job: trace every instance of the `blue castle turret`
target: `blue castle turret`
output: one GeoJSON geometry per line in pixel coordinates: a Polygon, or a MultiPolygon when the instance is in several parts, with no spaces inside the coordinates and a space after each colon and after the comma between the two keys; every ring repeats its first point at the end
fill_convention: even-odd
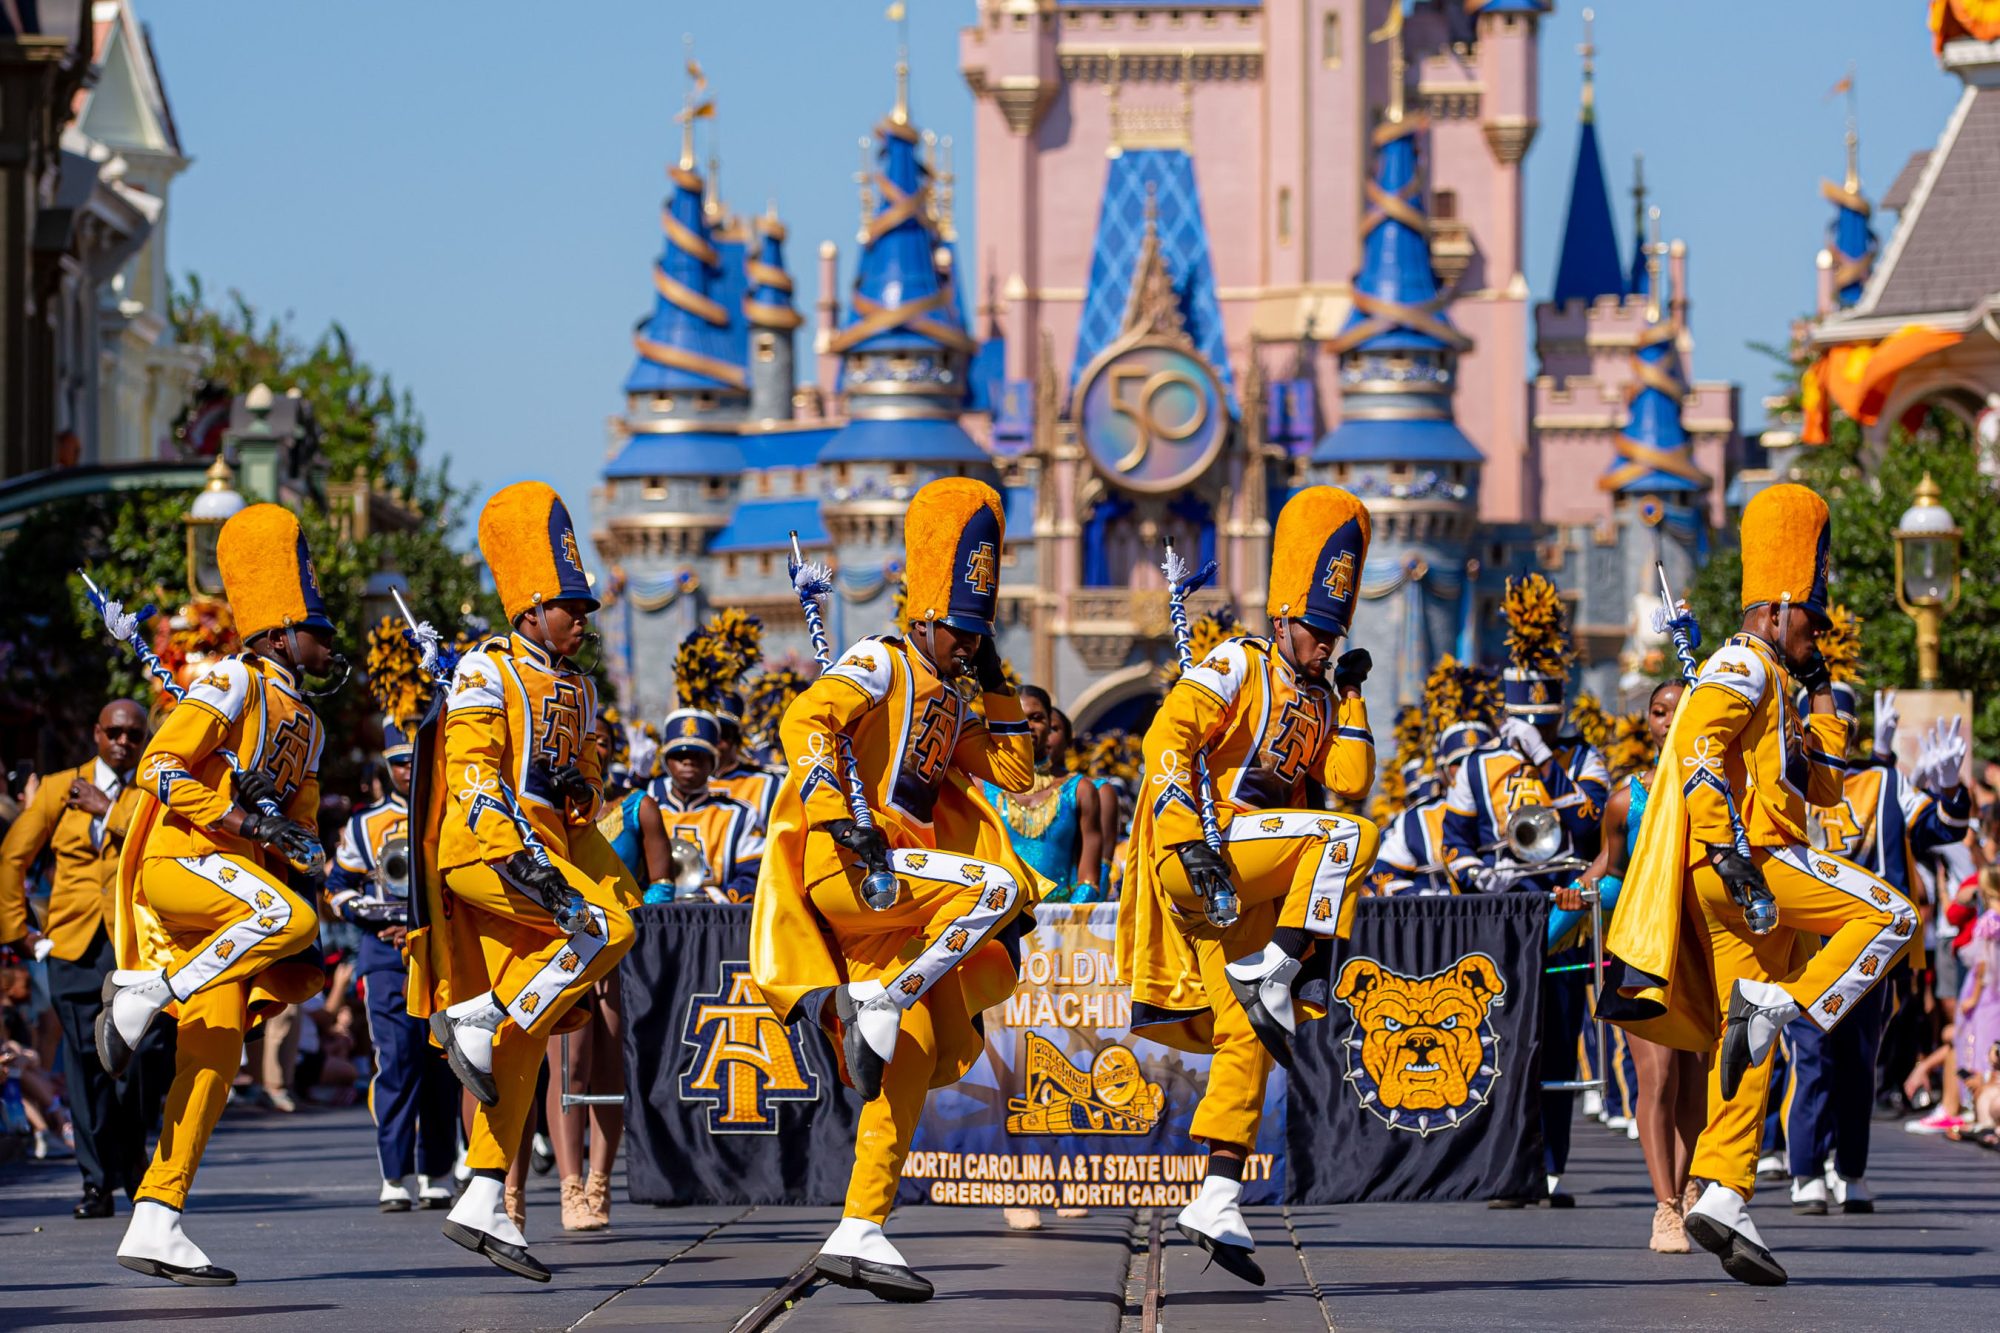
{"type": "MultiPolygon", "coordinates": [[[[1604,297],[1622,298],[1627,289],[1614,230],[1606,180],[1595,124],[1594,71],[1594,48],[1587,34],[1584,45],[1578,146],[1574,161],[1565,221],[1551,301],[1558,306],[1577,300],[1589,305],[1604,297]]],[[[1643,267],[1636,255],[1633,266],[1635,282],[1643,267]]]]}
{"type": "Polygon", "coordinates": [[[1851,117],[1847,133],[1847,170],[1841,186],[1822,180],[1821,194],[1835,206],[1835,216],[1829,228],[1826,255],[1832,267],[1832,283],[1837,309],[1847,309],[1859,302],[1877,254],[1877,242],[1871,226],[1872,204],[1861,192],[1857,158],[1858,140],[1851,117]]]}
{"type": "Polygon", "coordinates": [[[793,306],[793,280],[785,268],[783,246],[788,232],[773,208],[755,224],[759,242],[756,258],[748,262],[746,275],[750,288],[742,306],[751,328],[749,418],[754,421],[782,420],[791,418],[795,371],[795,332],[803,321],[793,306]]]}
{"type": "Polygon", "coordinates": [[[827,531],[840,553],[842,592],[862,594],[842,630],[844,638],[891,629],[892,599],[873,595],[878,588],[895,586],[901,575],[901,515],[908,500],[923,484],[942,476],[966,475],[997,481],[989,456],[959,425],[974,342],[967,331],[949,252],[938,234],[931,195],[931,172],[920,152],[922,137],[908,114],[907,63],[899,61],[896,108],[875,129],[878,168],[872,180],[877,206],[862,230],[863,246],[848,307],[829,348],[842,357],[840,380],[849,419],[819,454],[825,498],[821,508],[827,531]]]}
{"type": "Polygon", "coordinates": [[[1664,562],[1671,584],[1684,589],[1707,551],[1707,501],[1713,480],[1695,464],[1692,443],[1682,420],[1682,405],[1688,391],[1680,369],[1680,321],[1663,315],[1668,299],[1658,265],[1663,246],[1656,241],[1644,247],[1648,291],[1647,322],[1637,338],[1631,366],[1637,388],[1630,401],[1627,421],[1617,440],[1615,460],[1598,485],[1614,495],[1614,514],[1628,558],[1629,594],[1654,592],[1653,560],[1664,562]]]}
{"type": "Polygon", "coordinates": [[[1419,155],[1421,117],[1405,117],[1395,88],[1388,117],[1374,132],[1376,157],[1352,312],[1328,349],[1339,357],[1340,424],[1320,440],[1310,457],[1311,478],[1347,487],[1365,500],[1373,516],[1373,540],[1360,595],[1373,604],[1355,618],[1354,642],[1369,649],[1396,705],[1420,701],[1424,676],[1438,655],[1455,649],[1471,594],[1468,565],[1478,508],[1477,492],[1483,455],[1455,424],[1451,406],[1457,359],[1472,341],[1451,325],[1431,264],[1419,155]]]}

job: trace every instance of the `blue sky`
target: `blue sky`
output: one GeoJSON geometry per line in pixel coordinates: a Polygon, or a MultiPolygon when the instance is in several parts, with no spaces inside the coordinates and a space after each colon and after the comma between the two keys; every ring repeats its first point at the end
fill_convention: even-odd
{"type": "MultiPolygon", "coordinates": [[[[839,240],[848,279],[857,219],[857,142],[891,104],[895,39],[881,0],[593,0],[565,5],[463,0],[143,0],[185,148],[197,160],[175,187],[169,262],[313,332],[338,318],[364,356],[414,392],[434,450],[483,492],[530,475],[553,482],[582,511],[631,360],[630,327],[651,307],[648,266],[660,247],[657,219],[684,84],[682,35],[690,32],[719,102],[723,193],[739,212],[776,200],[789,224],[799,309],[811,315],[819,240],[839,240]]],[[[1620,228],[1628,227],[1630,155],[1640,150],[1669,235],[1688,240],[1696,375],[1742,382],[1746,423],[1755,429],[1771,370],[1747,342],[1778,341],[1814,297],[1812,258],[1830,214],[1816,183],[1841,172],[1842,105],[1823,96],[1853,60],[1859,67],[1864,188],[1877,198],[1910,152],[1933,143],[1960,85],[1935,67],[1918,0],[1828,0],[1809,6],[1717,0],[1598,0],[1599,127],[1620,228]]],[[[1551,284],[1575,138],[1581,6],[1564,0],[1543,33],[1542,129],[1528,160],[1528,281],[1539,297],[1551,284]]],[[[961,163],[970,163],[970,95],[956,70],[957,29],[976,13],[975,0],[910,0],[914,107],[919,124],[956,138],[961,163]]],[[[961,180],[961,230],[969,230],[971,182],[961,180]]]]}

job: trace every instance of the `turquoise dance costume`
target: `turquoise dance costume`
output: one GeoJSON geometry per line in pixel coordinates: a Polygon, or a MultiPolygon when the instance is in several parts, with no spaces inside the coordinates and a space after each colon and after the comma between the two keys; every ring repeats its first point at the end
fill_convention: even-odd
{"type": "Polygon", "coordinates": [[[1081,824],[1076,794],[1079,782],[1086,780],[1082,774],[1071,774],[1064,780],[1055,798],[1033,806],[1012,799],[992,783],[983,783],[985,797],[1008,827],[1015,853],[1034,870],[1057,887],[1043,898],[1044,902],[1076,903],[1097,901],[1102,898],[1101,884],[1095,891],[1085,890],[1079,897],[1075,871],[1081,836],[1081,824]],[[1048,811],[1046,823],[1037,834],[1015,822],[1016,818],[1037,822],[1048,811]]]}
{"type": "MultiPolygon", "coordinates": [[[[1625,827],[1628,865],[1636,846],[1648,799],[1648,790],[1637,773],[1628,776],[1630,795],[1625,827]]],[[[1548,945],[1551,952],[1585,919],[1588,909],[1573,911],[1552,909],[1548,923],[1548,945]]],[[[1622,877],[1608,875],[1599,880],[1599,894],[1607,923],[1622,890],[1622,877]]]]}

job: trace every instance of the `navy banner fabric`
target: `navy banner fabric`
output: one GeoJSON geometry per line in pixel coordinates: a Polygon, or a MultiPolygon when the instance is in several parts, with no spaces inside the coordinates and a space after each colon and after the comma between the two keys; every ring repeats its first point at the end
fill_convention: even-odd
{"type": "Polygon", "coordinates": [[[1352,936],[1305,998],[1325,1001],[1327,1019],[1300,1027],[1288,1117],[1288,1201],[1307,1205],[1367,1201],[1467,1200],[1540,1194],[1541,1140],[1538,1124],[1542,970],[1548,901],[1537,893],[1374,899],[1360,903],[1352,936]]]}
{"type": "Polygon", "coordinates": [[[625,1028],[629,1194],[633,1202],[663,1204],[828,1204],[843,1198],[853,1157],[853,1133],[861,1102],[841,1081],[836,1054],[818,1027],[783,1025],[765,1006],[749,979],[749,905],[653,905],[635,910],[636,944],[620,965],[625,1028]]]}
{"type": "MultiPolygon", "coordinates": [[[[1539,1192],[1538,1068],[1545,899],[1535,894],[1368,900],[1360,905],[1353,938],[1304,989],[1304,999],[1325,1002],[1328,1018],[1302,1025],[1294,1074],[1273,1073],[1262,1134],[1245,1177],[1246,1199],[1265,1202],[1479,1199],[1539,1192]]],[[[1112,955],[1116,906],[1043,906],[1023,951],[1023,983],[1012,1000],[985,1015],[987,1054],[958,1086],[932,1094],[903,1182],[903,1202],[1178,1206],[1199,1182],[1205,1154],[1184,1136],[1208,1061],[1133,1038],[1112,955]]],[[[837,1204],[845,1194],[859,1100],[841,1081],[834,1049],[817,1026],[782,1026],[762,1003],[748,975],[748,905],[658,905],[636,911],[637,941],[620,970],[625,1009],[630,1195],[634,1202],[669,1204],[837,1204]]]]}

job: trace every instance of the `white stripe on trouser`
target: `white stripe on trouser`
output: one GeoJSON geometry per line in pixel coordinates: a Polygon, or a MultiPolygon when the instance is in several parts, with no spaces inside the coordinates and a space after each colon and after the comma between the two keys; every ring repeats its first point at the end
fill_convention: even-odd
{"type": "Polygon", "coordinates": [[[577,977],[603,947],[608,934],[608,920],[604,911],[593,904],[587,907],[596,932],[582,931],[567,936],[567,947],[557,952],[505,1006],[505,1012],[525,1030],[567,989],[574,985],[577,977]]]}
{"type": "Polygon", "coordinates": [[[1324,842],[1316,867],[1305,916],[1305,929],[1312,934],[1328,937],[1336,934],[1350,875],[1354,874],[1361,830],[1351,819],[1324,812],[1298,811],[1266,814],[1242,813],[1232,821],[1226,835],[1229,843],[1287,839],[1316,839],[1324,842]]]}
{"type": "Polygon", "coordinates": [[[168,986],[175,999],[185,1001],[214,980],[238,954],[288,926],[292,912],[290,898],[276,891],[253,872],[215,852],[199,857],[175,859],[177,864],[198,875],[249,909],[248,914],[167,977],[168,986]]]}
{"type": "Polygon", "coordinates": [[[1879,931],[1844,972],[1802,1011],[1821,1031],[1830,1031],[1866,992],[1886,976],[1894,959],[1906,946],[1916,927],[1916,916],[1907,899],[1880,878],[1853,863],[1807,846],[1795,845],[1776,849],[1772,856],[1874,908],[1892,912],[1892,920],[1879,931]],[[1822,865],[1833,873],[1821,873],[1822,865]]]}
{"type": "Polygon", "coordinates": [[[1020,887],[1012,874],[992,862],[922,849],[897,849],[890,853],[892,869],[901,877],[956,885],[983,884],[985,888],[972,910],[952,920],[917,958],[888,982],[888,996],[900,1008],[908,1009],[970,953],[982,944],[1011,912],[1019,899],[1020,887]]]}

